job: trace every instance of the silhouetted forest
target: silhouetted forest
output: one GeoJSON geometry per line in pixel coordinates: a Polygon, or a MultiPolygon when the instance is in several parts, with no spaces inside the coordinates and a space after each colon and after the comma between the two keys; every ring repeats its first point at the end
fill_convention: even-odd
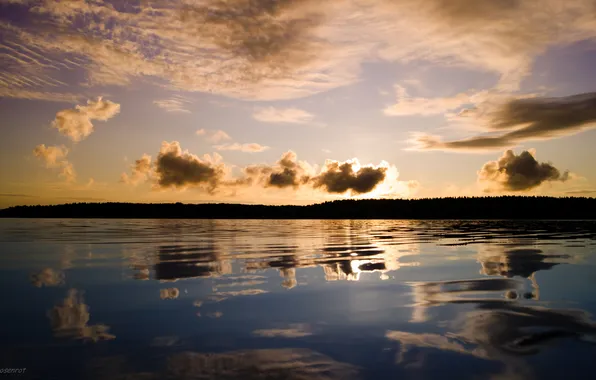
{"type": "Polygon", "coordinates": [[[0,217],[45,218],[182,218],[225,219],[596,219],[596,198],[570,197],[559,198],[548,197],[503,196],[501,197],[476,197],[434,198],[406,200],[402,199],[390,200],[385,199],[369,200],[341,200],[304,206],[288,205],[279,206],[213,203],[197,204],[170,203],[166,204],[121,203],[76,203],[57,205],[17,206],[0,210],[0,217]]]}

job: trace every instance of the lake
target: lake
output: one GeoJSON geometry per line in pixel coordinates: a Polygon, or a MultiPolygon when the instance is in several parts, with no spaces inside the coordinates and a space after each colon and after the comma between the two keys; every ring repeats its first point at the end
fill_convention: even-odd
{"type": "Polygon", "coordinates": [[[579,221],[243,220],[1,219],[0,224],[0,280],[4,295],[0,324],[0,368],[21,370],[16,378],[49,379],[437,379],[528,379],[593,378],[596,364],[596,221],[579,221]]]}

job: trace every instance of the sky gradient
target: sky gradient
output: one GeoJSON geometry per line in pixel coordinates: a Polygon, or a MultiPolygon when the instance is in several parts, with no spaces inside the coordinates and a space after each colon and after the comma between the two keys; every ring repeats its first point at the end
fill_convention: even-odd
{"type": "Polygon", "coordinates": [[[596,196],[595,127],[596,123],[596,0],[326,0],[187,0],[94,1],[0,0],[0,129],[0,208],[18,204],[50,204],[82,201],[209,202],[304,204],[344,198],[404,198],[516,194],[525,195],[596,196]]]}

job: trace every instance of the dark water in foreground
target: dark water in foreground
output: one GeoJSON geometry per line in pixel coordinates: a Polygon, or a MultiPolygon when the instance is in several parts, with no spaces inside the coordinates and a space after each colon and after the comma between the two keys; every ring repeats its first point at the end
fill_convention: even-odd
{"type": "Polygon", "coordinates": [[[57,379],[86,378],[97,379],[525,379],[593,378],[596,367],[596,286],[596,222],[421,221],[153,220],[0,220],[0,282],[3,294],[0,322],[0,368],[26,368],[25,373],[10,376],[22,378],[57,379]]]}

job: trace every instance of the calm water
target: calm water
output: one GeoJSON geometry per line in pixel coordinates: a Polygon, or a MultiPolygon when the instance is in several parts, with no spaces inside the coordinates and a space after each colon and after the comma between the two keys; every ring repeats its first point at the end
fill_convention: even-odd
{"type": "Polygon", "coordinates": [[[60,379],[82,378],[101,379],[380,379],[593,378],[596,366],[596,280],[596,222],[424,221],[90,220],[15,220],[0,220],[0,281],[4,295],[0,320],[0,368],[28,368],[19,378],[60,379]]]}

